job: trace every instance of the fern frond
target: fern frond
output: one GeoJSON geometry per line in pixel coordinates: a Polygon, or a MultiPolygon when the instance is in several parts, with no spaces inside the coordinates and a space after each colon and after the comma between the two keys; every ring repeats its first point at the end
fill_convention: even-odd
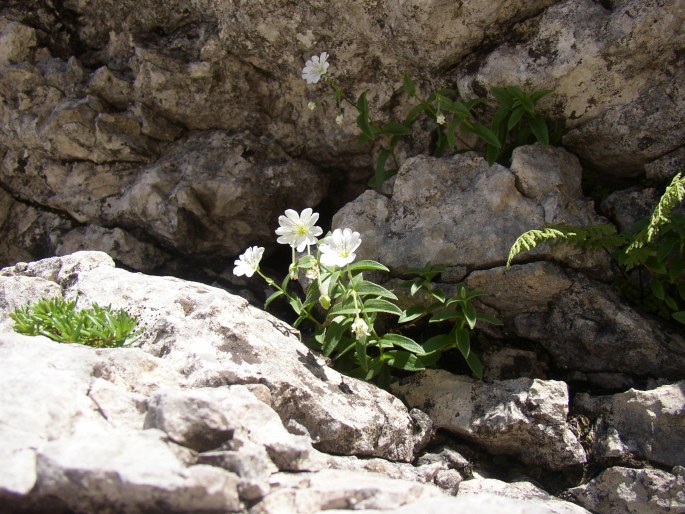
{"type": "Polygon", "coordinates": [[[571,227],[560,225],[555,226],[545,227],[539,229],[530,230],[520,235],[511,247],[506,265],[508,269],[513,258],[521,252],[530,250],[535,248],[540,244],[547,240],[564,239],[569,237],[575,235],[571,227]]]}
{"type": "Polygon", "coordinates": [[[615,227],[607,224],[588,227],[580,227],[561,224],[528,231],[519,236],[512,246],[510,250],[506,265],[508,269],[513,258],[520,253],[534,248],[547,241],[559,243],[564,242],[585,250],[595,250],[603,248],[613,248],[625,244],[625,238],[618,234],[615,227]]]}
{"type": "Polygon", "coordinates": [[[676,205],[681,202],[685,194],[685,178],[679,172],[673,179],[671,183],[666,189],[659,202],[655,208],[646,227],[637,234],[631,244],[625,249],[625,254],[629,255],[638,249],[655,240],[662,228],[669,223],[671,212],[676,205]]]}

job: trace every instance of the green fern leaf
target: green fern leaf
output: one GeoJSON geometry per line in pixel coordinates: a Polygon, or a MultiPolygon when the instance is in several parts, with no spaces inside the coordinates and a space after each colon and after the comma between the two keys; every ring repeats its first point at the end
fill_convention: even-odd
{"type": "Polygon", "coordinates": [[[647,226],[637,234],[631,244],[625,249],[625,254],[629,255],[638,249],[655,240],[662,228],[669,223],[671,212],[676,205],[681,202],[685,194],[685,178],[678,173],[667,188],[653,212],[647,226]]]}

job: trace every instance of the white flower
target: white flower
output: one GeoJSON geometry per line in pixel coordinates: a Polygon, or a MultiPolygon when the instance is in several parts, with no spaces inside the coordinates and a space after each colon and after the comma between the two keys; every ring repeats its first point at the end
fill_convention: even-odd
{"type": "Polygon", "coordinates": [[[355,251],[361,243],[361,239],[359,233],[348,228],[343,229],[345,230],[337,229],[323,240],[319,248],[321,252],[321,262],[326,266],[333,266],[342,267],[354,261],[356,257],[355,251]]]}
{"type": "Polygon", "coordinates": [[[249,248],[236,260],[234,262],[235,267],[233,272],[236,276],[240,276],[244,275],[250,278],[259,269],[259,265],[265,248],[254,246],[249,248]]]}
{"type": "Polygon", "coordinates": [[[344,118],[343,113],[339,113],[336,117],[335,121],[337,125],[342,125],[343,121],[344,118]]]}
{"type": "Polygon", "coordinates": [[[315,110],[317,106],[315,102],[314,101],[310,101],[308,104],[308,109],[312,111],[314,111],[315,110]]]}
{"type": "Polygon", "coordinates": [[[319,213],[313,213],[312,208],[306,208],[299,214],[290,208],[285,211],[285,216],[281,215],[278,220],[280,227],[274,232],[281,237],[277,237],[277,242],[281,244],[287,244],[301,252],[308,246],[316,244],[318,240],[316,236],[322,235],[323,230],[319,227],[314,225],[319,217],[319,213]]]}
{"type": "Polygon", "coordinates": [[[357,317],[351,326],[351,330],[354,335],[358,339],[362,337],[367,337],[372,334],[370,334],[370,328],[365,321],[361,317],[357,317]]]}
{"type": "Polygon", "coordinates": [[[436,123],[440,125],[444,125],[446,123],[446,119],[444,114],[441,113],[437,115],[436,119],[436,123]]]}
{"type": "Polygon", "coordinates": [[[305,66],[302,71],[302,78],[307,81],[308,84],[318,83],[321,78],[327,71],[329,67],[329,63],[327,62],[328,56],[328,52],[324,52],[319,56],[312,56],[311,59],[306,61],[305,66]]]}

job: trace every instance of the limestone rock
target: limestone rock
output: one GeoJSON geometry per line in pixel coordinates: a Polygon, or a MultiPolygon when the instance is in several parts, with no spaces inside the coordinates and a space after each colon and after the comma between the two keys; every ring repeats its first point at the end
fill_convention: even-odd
{"type": "Polygon", "coordinates": [[[531,483],[522,481],[509,483],[494,479],[475,478],[464,482],[460,485],[459,498],[466,498],[471,497],[478,498],[484,494],[489,494],[510,499],[525,501],[533,508],[547,509],[557,514],[583,514],[589,512],[585,509],[572,503],[555,498],[531,483]]]}
{"type": "Polygon", "coordinates": [[[548,88],[554,92],[540,104],[549,113],[562,117],[570,130],[562,141],[575,153],[594,167],[617,176],[629,176],[641,173],[645,164],[681,145],[683,136],[682,84],[685,76],[676,56],[685,43],[681,27],[685,14],[677,1],[635,0],[616,3],[610,8],[590,0],[566,0],[549,7],[543,14],[520,27],[522,39],[500,45],[479,62],[459,69],[459,87],[462,94],[515,84],[530,90],[548,88]]]}
{"type": "Polygon", "coordinates": [[[604,471],[586,484],[569,490],[570,495],[579,503],[589,509],[599,514],[611,514],[617,512],[636,514],[658,514],[666,512],[678,512],[685,509],[685,475],[682,467],[678,468],[678,474],[673,474],[657,469],[637,469],[618,467],[613,467],[604,471]]]}
{"type": "Polygon", "coordinates": [[[411,460],[417,445],[422,444],[427,427],[421,428],[398,399],[366,383],[344,377],[329,368],[296,338],[293,329],[270,315],[248,306],[247,302],[218,289],[177,279],[137,275],[115,268],[105,254],[94,252],[81,252],[73,255],[6,269],[0,282],[15,281],[17,276],[33,276],[42,285],[47,279],[63,286],[66,297],[79,297],[79,305],[99,304],[126,309],[145,323],[145,335],[140,344],[143,349],[159,357],[184,376],[193,387],[215,387],[233,384],[265,384],[271,391],[272,406],[284,420],[294,419],[306,428],[317,449],[335,453],[374,456],[403,461],[411,460]],[[335,402],[325,398],[330,393],[335,402]]]}
{"type": "Polygon", "coordinates": [[[616,291],[609,286],[587,278],[578,274],[573,280],[573,285],[555,298],[547,310],[518,315],[514,320],[514,330],[520,336],[537,342],[548,351],[558,366],[563,368],[596,373],[609,372],[676,379],[682,376],[685,369],[685,339],[675,331],[665,327],[658,320],[644,315],[624,303],[616,291]]]}
{"type": "MultiPolygon", "coordinates": [[[[580,166],[575,158],[561,149],[535,145],[516,149],[510,170],[496,164],[490,167],[484,159],[473,154],[460,154],[448,159],[423,157],[410,158],[400,170],[396,178],[392,197],[388,199],[369,190],[339,211],[334,217],[333,224],[336,228],[350,227],[362,233],[362,243],[358,252],[361,257],[375,259],[397,270],[422,266],[427,262],[480,269],[500,265],[506,262],[510,247],[522,232],[545,225],[563,222],[571,224],[586,225],[600,222],[589,201],[583,197],[580,188],[580,166]]],[[[564,248],[557,257],[585,267],[597,266],[598,262],[564,248]]],[[[536,255],[550,256],[552,252],[544,251],[536,255]]]]}
{"type": "Polygon", "coordinates": [[[685,465],[685,442],[682,428],[685,421],[685,381],[645,391],[631,389],[625,392],[609,396],[592,397],[586,394],[579,395],[576,399],[577,406],[594,418],[600,417],[602,425],[601,436],[597,442],[602,457],[615,458],[632,454],[637,458],[646,459],[669,467],[685,465]]]}
{"type": "Polygon", "coordinates": [[[277,474],[272,479],[273,491],[251,510],[251,514],[302,513],[313,513],[335,509],[361,510],[366,509],[394,509],[410,503],[422,503],[427,500],[442,497],[440,490],[433,486],[400,480],[393,480],[374,473],[331,470],[323,470],[315,473],[277,474]]]}
{"type": "Polygon", "coordinates": [[[488,384],[441,370],[426,370],[401,381],[393,388],[410,406],[422,409],[432,418],[435,425],[477,443],[492,453],[514,455],[526,463],[552,469],[561,469],[583,465],[586,461],[585,452],[567,424],[569,398],[567,386],[562,382],[525,379],[498,381],[488,384]]]}

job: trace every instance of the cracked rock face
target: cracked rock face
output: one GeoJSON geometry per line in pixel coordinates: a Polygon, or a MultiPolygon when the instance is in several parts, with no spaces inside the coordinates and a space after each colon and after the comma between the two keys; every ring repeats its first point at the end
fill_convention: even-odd
{"type": "MultiPolygon", "coordinates": [[[[364,258],[375,259],[397,270],[423,266],[426,262],[445,263],[470,269],[492,267],[504,264],[511,246],[520,234],[533,228],[561,222],[584,225],[601,222],[590,203],[582,194],[580,187],[580,166],[576,158],[559,148],[544,148],[538,144],[515,149],[511,169],[498,165],[489,166],[483,158],[471,153],[443,159],[424,156],[409,159],[398,172],[390,199],[369,190],[339,211],[332,222],[335,228],[351,227],[363,234],[358,254],[364,258]]],[[[597,265],[591,258],[572,252],[557,257],[582,267],[597,265]]]]}
{"type": "Polygon", "coordinates": [[[562,382],[522,378],[514,380],[496,381],[491,385],[462,376],[457,376],[443,370],[426,370],[401,381],[393,390],[411,406],[425,411],[431,418],[436,428],[442,428],[472,441],[484,447],[491,453],[515,455],[527,464],[536,465],[551,469],[561,469],[584,464],[586,460],[585,451],[567,424],[569,400],[567,386],[562,382]]]}
{"type": "MultiPolygon", "coordinates": [[[[96,302],[129,309],[145,323],[145,332],[137,348],[97,349],[16,334],[5,317],[0,326],[0,512],[114,512],[146,513],[179,512],[302,513],[336,510],[418,512],[418,506],[434,505],[437,510],[469,505],[519,509],[526,512],[574,512],[569,504],[541,494],[527,498],[507,493],[455,499],[460,485],[471,473],[471,462],[449,447],[425,453],[413,464],[409,463],[426,442],[432,426],[426,413],[408,409],[395,397],[368,384],[338,375],[304,347],[283,323],[220,290],[192,282],[135,274],[114,268],[108,256],[95,252],[81,252],[64,257],[19,264],[0,273],[0,310],[4,312],[42,296],[78,296],[80,305],[96,302]]],[[[549,383],[547,394],[536,381],[520,391],[538,422],[553,424],[545,434],[567,442],[559,418],[566,410],[564,392],[549,383]]],[[[501,421],[483,419],[482,433],[508,431],[501,421]]],[[[568,465],[569,451],[556,448],[558,455],[544,465],[568,465]]]]}

